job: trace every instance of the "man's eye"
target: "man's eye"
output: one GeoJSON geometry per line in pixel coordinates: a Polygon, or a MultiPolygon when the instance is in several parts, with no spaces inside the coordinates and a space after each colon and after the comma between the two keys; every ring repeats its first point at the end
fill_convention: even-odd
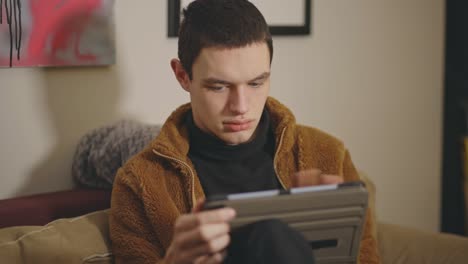
{"type": "Polygon", "coordinates": [[[224,86],[207,86],[207,89],[214,91],[221,91],[226,87],[224,86]]]}
{"type": "Polygon", "coordinates": [[[252,87],[257,88],[255,87],[259,87],[263,84],[260,82],[256,82],[248,84],[252,87]]]}

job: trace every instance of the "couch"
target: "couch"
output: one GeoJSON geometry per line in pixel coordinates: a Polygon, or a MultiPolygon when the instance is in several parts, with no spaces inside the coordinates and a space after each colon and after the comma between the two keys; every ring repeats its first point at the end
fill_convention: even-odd
{"type": "MultiPolygon", "coordinates": [[[[110,202],[110,191],[106,190],[86,189],[71,190],[9,199],[0,200],[0,263],[113,263],[111,247],[108,230],[108,218],[110,202]]],[[[382,262],[387,263],[429,264],[468,263],[468,238],[447,234],[426,232],[400,226],[379,222],[376,230],[382,262]]],[[[363,178],[370,192],[370,206],[375,207],[375,188],[364,174],[363,178]]]]}

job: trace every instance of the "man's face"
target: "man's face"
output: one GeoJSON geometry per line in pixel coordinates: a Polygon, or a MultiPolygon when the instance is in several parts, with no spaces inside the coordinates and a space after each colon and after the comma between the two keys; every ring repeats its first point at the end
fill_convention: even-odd
{"type": "Polygon", "coordinates": [[[203,49],[192,66],[193,77],[184,88],[190,93],[193,116],[196,125],[202,130],[219,138],[227,144],[235,145],[247,142],[252,138],[259,122],[269,93],[270,81],[270,55],[267,45],[262,42],[239,48],[230,49],[215,47],[203,49]]]}

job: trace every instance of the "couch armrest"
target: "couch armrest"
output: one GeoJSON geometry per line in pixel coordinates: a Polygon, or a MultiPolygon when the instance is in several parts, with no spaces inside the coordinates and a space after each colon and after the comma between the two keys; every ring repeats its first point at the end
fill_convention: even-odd
{"type": "Polygon", "coordinates": [[[93,211],[105,209],[110,207],[110,202],[111,190],[83,189],[74,189],[72,190],[62,191],[15,198],[0,200],[0,228],[12,226],[37,225],[44,225],[56,219],[73,217],[82,215],[93,211]]]}
{"type": "Polygon", "coordinates": [[[463,264],[468,263],[468,238],[460,236],[448,234],[426,232],[400,226],[383,223],[378,223],[378,237],[381,256],[383,263],[400,264],[406,263],[411,264],[432,264],[456,264],[458,263],[463,264]]]}

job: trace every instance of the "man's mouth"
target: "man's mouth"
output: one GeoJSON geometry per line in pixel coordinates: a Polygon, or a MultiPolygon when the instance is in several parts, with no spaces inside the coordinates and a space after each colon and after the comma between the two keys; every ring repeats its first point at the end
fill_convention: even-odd
{"type": "Polygon", "coordinates": [[[224,127],[227,132],[237,132],[246,130],[250,129],[252,124],[253,124],[253,120],[246,120],[244,121],[227,121],[223,122],[224,127]]]}

